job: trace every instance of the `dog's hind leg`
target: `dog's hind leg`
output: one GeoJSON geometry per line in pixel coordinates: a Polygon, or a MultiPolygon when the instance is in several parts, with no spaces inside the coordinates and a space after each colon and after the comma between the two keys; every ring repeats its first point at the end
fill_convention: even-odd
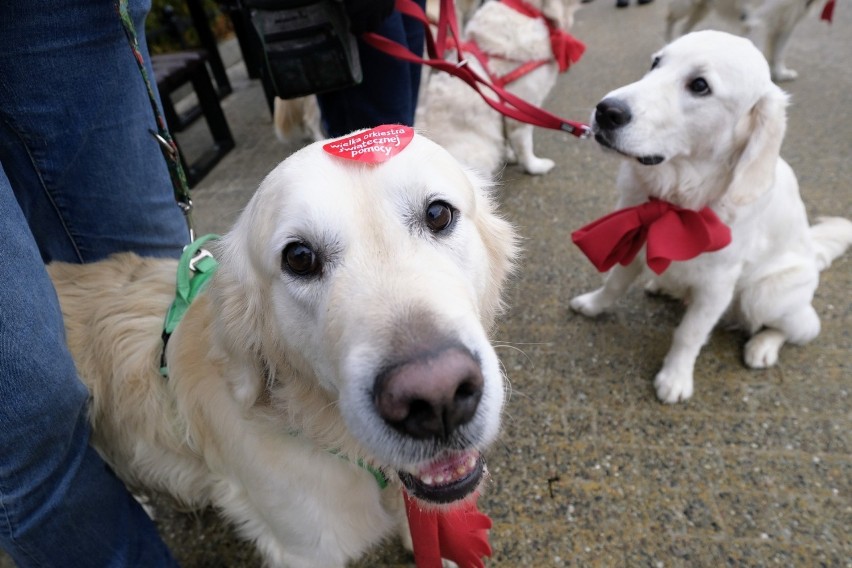
{"type": "Polygon", "coordinates": [[[532,175],[541,175],[550,171],[555,165],[555,161],[545,158],[539,158],[534,154],[533,143],[533,126],[527,124],[523,124],[516,121],[506,119],[506,127],[508,134],[508,138],[510,146],[513,151],[518,162],[524,169],[525,172],[532,175]]]}
{"type": "Polygon", "coordinates": [[[670,43],[675,37],[674,28],[679,21],[685,20],[677,35],[683,35],[692,31],[697,24],[709,14],[711,8],[709,0],[673,0],[669,7],[666,20],[665,40],[670,43]]]}
{"type": "Polygon", "coordinates": [[[772,79],[776,82],[790,81],[797,78],[798,74],[795,70],[787,68],[784,62],[786,52],[793,30],[792,26],[785,26],[781,29],[773,30],[767,34],[765,49],[765,54],[770,66],[772,79]]]}
{"type": "Polygon", "coordinates": [[[776,364],[779,352],[784,343],[788,342],[801,345],[811,341],[819,334],[821,325],[819,318],[812,306],[808,304],[793,313],[789,314],[777,321],[773,322],[766,328],[754,335],[747,343],[744,350],[744,360],[747,366],[756,369],[767,368],[776,364]]]}

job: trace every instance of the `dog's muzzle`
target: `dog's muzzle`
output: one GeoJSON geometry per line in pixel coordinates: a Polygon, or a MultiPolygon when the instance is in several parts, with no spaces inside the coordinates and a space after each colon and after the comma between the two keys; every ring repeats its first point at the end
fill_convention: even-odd
{"type": "Polygon", "coordinates": [[[594,116],[594,123],[595,139],[600,145],[629,157],[634,158],[643,165],[656,165],[664,161],[664,157],[659,155],[637,156],[630,155],[619,148],[615,142],[617,131],[632,121],[633,116],[629,107],[624,101],[616,98],[607,98],[597,104],[594,116]]]}
{"type": "Polygon", "coordinates": [[[453,344],[422,353],[382,372],[375,380],[373,399],[378,413],[384,422],[404,436],[415,440],[435,442],[437,447],[444,446],[448,449],[438,453],[435,457],[400,472],[400,478],[411,495],[422,500],[435,503],[449,503],[465,498],[477,488],[485,472],[484,460],[478,451],[471,449],[458,449],[460,439],[459,430],[473,420],[483,393],[484,378],[479,363],[466,348],[453,344]]]}

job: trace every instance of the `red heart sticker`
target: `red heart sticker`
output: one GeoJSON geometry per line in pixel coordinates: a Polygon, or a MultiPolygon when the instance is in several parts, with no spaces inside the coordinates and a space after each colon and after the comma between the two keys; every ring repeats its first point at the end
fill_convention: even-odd
{"type": "Polygon", "coordinates": [[[395,156],[407,146],[414,137],[414,129],[410,127],[401,125],[382,125],[377,127],[326,143],[322,148],[328,153],[336,157],[372,164],[384,162],[395,156]]]}

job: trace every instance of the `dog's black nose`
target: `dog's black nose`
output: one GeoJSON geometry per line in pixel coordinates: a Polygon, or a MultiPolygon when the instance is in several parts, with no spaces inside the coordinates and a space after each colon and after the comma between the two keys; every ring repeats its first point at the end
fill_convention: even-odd
{"type": "Polygon", "coordinates": [[[605,99],[596,105],[595,120],[600,128],[607,130],[614,130],[630,122],[632,115],[628,106],[622,101],[618,99],[605,99]]]}
{"type": "Polygon", "coordinates": [[[450,347],[411,359],[381,374],[375,381],[374,403],[381,418],[401,433],[417,439],[446,439],[461,426],[469,422],[474,416],[481,398],[484,380],[479,365],[467,350],[459,347],[450,347]]]}

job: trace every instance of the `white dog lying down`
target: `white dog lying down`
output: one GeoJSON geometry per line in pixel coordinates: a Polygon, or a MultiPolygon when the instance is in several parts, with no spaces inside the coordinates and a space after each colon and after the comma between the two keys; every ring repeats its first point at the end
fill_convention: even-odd
{"type": "Polygon", "coordinates": [[[784,60],[789,41],[796,25],[817,8],[825,5],[826,0],[671,0],[666,19],[666,38],[668,42],[674,38],[675,28],[679,22],[683,22],[679,31],[682,35],[693,30],[695,26],[713,10],[719,15],[733,22],[739,22],[743,28],[743,34],[755,41],[762,39],[763,51],[769,62],[773,80],[780,82],[792,80],[798,76],[797,72],[786,67],[784,60]]]}
{"type": "MultiPolygon", "coordinates": [[[[491,107],[469,86],[461,80],[446,73],[433,72],[428,75],[428,81],[419,104],[416,123],[418,128],[447,149],[463,163],[492,176],[502,169],[507,161],[518,161],[527,174],[545,174],[555,166],[552,160],[535,156],[533,145],[533,126],[505,118],[491,107]]],[[[553,53],[548,23],[566,32],[572,27],[574,12],[579,8],[579,0],[528,0],[525,4],[541,13],[543,17],[531,17],[499,1],[487,2],[474,12],[464,31],[465,39],[474,42],[487,57],[489,70],[493,75],[502,77],[531,62],[547,62],[506,85],[506,90],[537,106],[542,104],[556,83],[559,70],[553,53]]],[[[482,77],[488,76],[475,56],[467,53],[465,59],[482,77]]]]}
{"type": "Polygon", "coordinates": [[[266,562],[271,566],[341,567],[397,529],[408,530],[401,512],[400,482],[423,503],[455,503],[475,493],[485,474],[481,453],[498,435],[505,389],[498,361],[486,334],[501,306],[501,288],[515,254],[515,234],[509,224],[496,215],[486,182],[465,172],[445,150],[418,134],[400,154],[380,165],[368,165],[330,156],[316,143],[295,153],[269,174],[234,226],[212,249],[220,265],[207,290],[192,305],[167,344],[168,378],[159,374],[163,317],[175,293],[176,262],[124,254],[90,265],[52,264],[49,268],[61,300],[71,351],[90,392],[95,445],[129,486],[164,492],[191,507],[215,506],[248,539],[255,541],[266,562]],[[390,488],[383,491],[359,459],[381,470],[390,478],[390,488]]]}
{"type": "MultiPolygon", "coordinates": [[[[779,156],[786,120],[787,95],[771,82],[766,60],[749,40],[721,32],[703,31],[687,34],[655,54],[652,69],[641,80],[611,92],[598,104],[592,122],[597,142],[625,157],[618,178],[619,208],[638,205],[654,198],[696,211],[708,206],[730,229],[732,240],[726,247],[680,262],[675,262],[654,282],[653,287],[688,300],[688,307],[655,382],[658,398],[670,403],[688,399],[693,394],[693,368],[700,349],[727,309],[752,336],[745,347],[745,362],[752,369],[774,365],[783,342],[803,344],[818,336],[821,323],[811,304],[820,270],[826,267],[852,243],[852,222],[834,217],[810,228],[794,172],[779,156]]],[[[616,264],[607,275],[602,288],[572,299],[571,308],[592,317],[611,307],[643,270],[641,253],[627,265],[616,264]]]]}

